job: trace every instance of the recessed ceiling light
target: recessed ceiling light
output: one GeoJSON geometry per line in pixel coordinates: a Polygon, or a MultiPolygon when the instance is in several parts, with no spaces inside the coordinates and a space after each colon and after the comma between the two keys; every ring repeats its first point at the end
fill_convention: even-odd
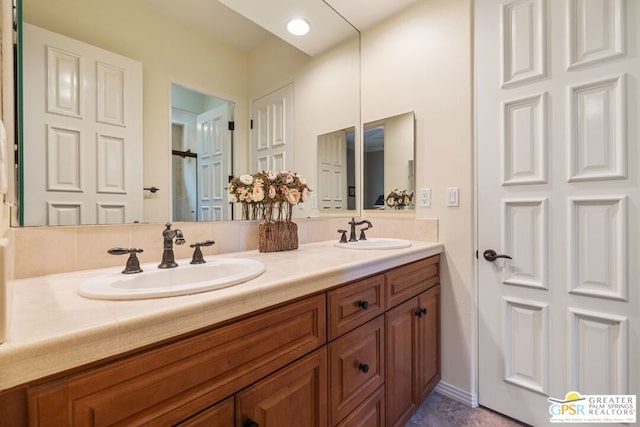
{"type": "Polygon", "coordinates": [[[301,18],[293,18],[288,21],[287,25],[287,29],[291,34],[300,36],[304,35],[308,33],[310,29],[309,23],[305,20],[301,18]]]}

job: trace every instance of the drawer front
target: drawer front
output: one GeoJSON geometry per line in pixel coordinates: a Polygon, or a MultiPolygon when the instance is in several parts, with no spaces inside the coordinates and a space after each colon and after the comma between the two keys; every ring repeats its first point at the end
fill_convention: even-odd
{"type": "Polygon", "coordinates": [[[329,340],[333,339],[359,326],[376,317],[384,312],[384,275],[379,275],[356,282],[336,289],[328,293],[328,321],[329,329],[328,334],[329,340]]]}
{"type": "Polygon", "coordinates": [[[338,427],[385,427],[385,410],[384,385],[370,396],[359,406],[342,421],[338,425],[338,427]]]}
{"type": "Polygon", "coordinates": [[[331,425],[336,425],[384,383],[385,373],[384,334],[384,315],[375,319],[339,338],[329,344],[330,411],[331,417],[331,425]]]}
{"type": "Polygon", "coordinates": [[[79,374],[28,390],[30,426],[79,425],[85,426],[118,424],[137,425],[152,423],[174,424],[204,409],[326,343],[325,296],[318,295],[173,343],[116,361],[87,373],[79,374]]]}
{"type": "Polygon", "coordinates": [[[385,291],[386,309],[390,308],[434,286],[439,283],[439,256],[438,255],[403,266],[397,268],[385,273],[385,291]]]}
{"type": "Polygon", "coordinates": [[[233,426],[235,413],[234,408],[234,397],[230,397],[225,400],[177,425],[177,427],[202,427],[225,426],[233,426]]]}

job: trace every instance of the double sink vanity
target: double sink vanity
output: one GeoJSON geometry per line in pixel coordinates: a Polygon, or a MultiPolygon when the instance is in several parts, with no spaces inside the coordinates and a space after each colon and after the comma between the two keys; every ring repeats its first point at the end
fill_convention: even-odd
{"type": "MultiPolygon", "coordinates": [[[[298,250],[278,253],[236,252],[206,258],[207,263],[189,266],[189,260],[179,260],[180,267],[163,271],[148,271],[124,276],[115,268],[20,279],[13,282],[8,342],[0,345],[0,415],[14,426],[111,425],[263,426],[404,425],[440,379],[439,264],[440,243],[370,238],[369,242],[340,244],[330,241],[303,244],[298,250]],[[85,298],[78,294],[79,287],[108,277],[152,283],[165,272],[200,278],[207,267],[211,272],[244,263],[264,269],[252,271],[242,283],[224,286],[215,290],[162,298],[147,294],[124,300],[85,298]],[[410,246],[397,247],[403,241],[410,246]]],[[[154,287],[135,286],[141,292],[154,287]]]]}

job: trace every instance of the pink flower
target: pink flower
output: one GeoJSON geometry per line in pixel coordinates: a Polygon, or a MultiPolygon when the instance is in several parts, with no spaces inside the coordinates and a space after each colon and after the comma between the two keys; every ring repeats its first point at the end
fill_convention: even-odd
{"type": "Polygon", "coordinates": [[[300,201],[301,196],[300,192],[296,189],[289,189],[288,193],[286,195],[287,201],[291,204],[295,205],[296,204],[300,201]]]}

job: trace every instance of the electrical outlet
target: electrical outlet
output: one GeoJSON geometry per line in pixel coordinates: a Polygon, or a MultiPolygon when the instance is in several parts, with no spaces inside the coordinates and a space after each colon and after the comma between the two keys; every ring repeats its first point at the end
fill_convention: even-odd
{"type": "Polygon", "coordinates": [[[431,189],[429,188],[421,188],[420,190],[419,188],[418,199],[418,206],[424,208],[430,208],[431,206],[431,189]]]}

